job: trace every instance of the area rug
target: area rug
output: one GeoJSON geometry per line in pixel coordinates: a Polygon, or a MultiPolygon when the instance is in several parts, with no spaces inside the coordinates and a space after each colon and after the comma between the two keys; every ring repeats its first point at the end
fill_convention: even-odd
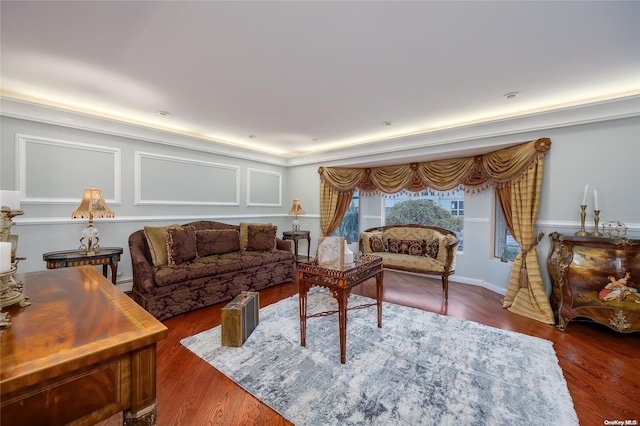
{"type": "MultiPolygon", "coordinates": [[[[298,295],[260,309],[260,323],[241,348],[221,347],[221,326],[181,340],[182,344],[295,425],[551,425],[579,425],[568,389],[551,342],[538,338],[385,302],[383,306],[383,327],[378,329],[376,307],[348,311],[346,364],[340,364],[337,315],[307,319],[307,347],[300,347],[298,295]]],[[[314,287],[308,296],[309,314],[335,309],[336,303],[328,291],[314,287]]],[[[353,295],[349,298],[349,306],[371,302],[370,298],[353,295]]]]}

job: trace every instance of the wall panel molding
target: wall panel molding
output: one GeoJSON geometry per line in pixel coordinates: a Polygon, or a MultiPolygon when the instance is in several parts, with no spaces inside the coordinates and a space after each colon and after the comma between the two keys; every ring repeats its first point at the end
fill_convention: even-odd
{"type": "Polygon", "coordinates": [[[282,207],[282,173],[248,168],[247,171],[247,206],[265,206],[282,207]]]}
{"type": "Polygon", "coordinates": [[[226,206],[239,206],[240,192],[240,166],[223,164],[179,157],[136,151],[134,177],[135,205],[226,206]]]}
{"type": "Polygon", "coordinates": [[[16,181],[18,189],[21,193],[21,203],[30,204],[77,204],[80,200],[84,189],[93,186],[101,189],[107,204],[121,205],[121,149],[112,147],[68,141],[16,133],[16,181]]]}

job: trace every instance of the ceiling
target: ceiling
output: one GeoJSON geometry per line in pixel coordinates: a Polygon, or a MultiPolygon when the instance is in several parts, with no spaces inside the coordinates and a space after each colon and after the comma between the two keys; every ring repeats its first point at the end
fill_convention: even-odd
{"type": "Polygon", "coordinates": [[[1,96],[81,112],[289,158],[421,134],[490,121],[640,94],[640,1],[553,2],[320,1],[228,1],[2,1],[0,5],[1,96]],[[511,99],[503,97],[512,91],[519,94],[511,99]]]}

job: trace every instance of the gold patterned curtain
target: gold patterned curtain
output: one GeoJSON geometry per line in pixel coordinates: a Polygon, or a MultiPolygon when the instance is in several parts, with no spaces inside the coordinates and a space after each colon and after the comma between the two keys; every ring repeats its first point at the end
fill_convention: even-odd
{"type": "Polygon", "coordinates": [[[512,312],[549,324],[554,324],[554,317],[542,279],[537,256],[536,246],[544,234],[535,235],[535,230],[538,214],[543,165],[543,158],[540,158],[534,167],[528,170],[525,177],[497,191],[499,201],[503,209],[505,220],[508,224],[509,231],[519,244],[522,249],[514,261],[506,294],[502,302],[504,307],[512,312]]]}
{"type": "Polygon", "coordinates": [[[542,279],[535,247],[540,237],[535,235],[544,156],[551,146],[549,137],[535,140],[482,155],[374,168],[336,168],[320,167],[321,223],[323,235],[329,235],[337,229],[347,209],[354,191],[358,189],[363,193],[381,192],[391,194],[403,191],[418,192],[427,190],[446,191],[461,188],[469,192],[476,192],[495,186],[509,232],[520,245],[521,249],[514,263],[507,292],[502,305],[513,312],[547,323],[553,323],[553,317],[542,279]]]}

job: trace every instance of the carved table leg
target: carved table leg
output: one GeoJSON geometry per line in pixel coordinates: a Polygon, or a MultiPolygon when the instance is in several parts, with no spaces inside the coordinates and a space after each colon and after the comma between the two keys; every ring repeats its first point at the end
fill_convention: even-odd
{"type": "Polygon", "coordinates": [[[306,346],[306,330],[307,308],[307,300],[308,286],[303,278],[303,273],[299,272],[299,301],[300,323],[300,336],[301,346],[306,346]]]}
{"type": "Polygon", "coordinates": [[[383,271],[380,271],[376,276],[376,292],[377,304],[378,324],[378,328],[382,328],[382,308],[383,286],[383,271]]]}

